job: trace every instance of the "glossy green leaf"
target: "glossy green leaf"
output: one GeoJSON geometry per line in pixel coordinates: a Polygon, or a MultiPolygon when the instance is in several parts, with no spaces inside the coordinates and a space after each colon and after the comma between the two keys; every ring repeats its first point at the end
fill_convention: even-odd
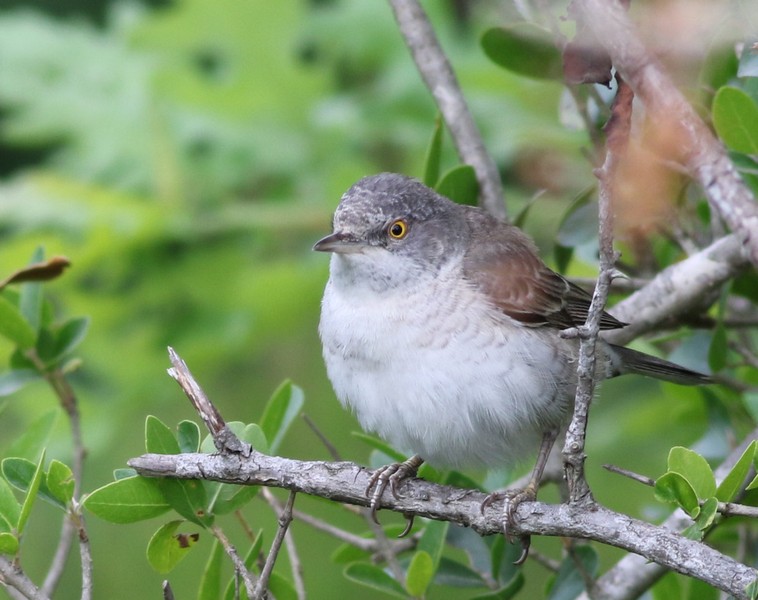
{"type": "Polygon", "coordinates": [[[147,416],[145,426],[145,440],[146,452],[150,453],[170,455],[177,454],[181,451],[177,440],[170,428],[163,423],[156,417],[152,415],[147,416]]]}
{"type": "Polygon", "coordinates": [[[63,463],[53,458],[50,464],[46,476],[46,481],[47,487],[51,495],[58,499],[62,504],[67,505],[72,501],[74,492],[75,484],[74,477],[71,469],[63,463]]]}
{"type": "Polygon", "coordinates": [[[298,600],[298,596],[294,586],[290,581],[275,571],[271,573],[268,586],[276,600],[298,600]]]}
{"type": "Polygon", "coordinates": [[[12,369],[4,373],[0,374],[0,397],[7,396],[14,393],[29,383],[42,379],[42,376],[36,371],[32,369],[12,369]]]}
{"type": "Polygon", "coordinates": [[[691,516],[695,517],[699,511],[698,497],[691,485],[683,476],[675,472],[668,472],[655,481],[655,495],[658,500],[664,502],[677,504],[691,516]]]}
{"type": "Polygon", "coordinates": [[[481,39],[481,44],[487,56],[498,65],[520,75],[534,78],[562,80],[563,74],[562,57],[555,44],[552,34],[548,31],[529,23],[519,23],[508,27],[499,27],[490,29],[484,33],[481,39]]]}
{"type": "Polygon", "coordinates": [[[741,489],[742,485],[749,473],[756,455],[758,447],[758,440],[753,440],[749,445],[718,487],[715,494],[717,499],[722,502],[729,502],[733,501],[741,489]]]}
{"type": "Polygon", "coordinates": [[[758,599],[758,578],[757,578],[745,587],[745,592],[748,598],[752,600],[758,599]]]}
{"type": "Polygon", "coordinates": [[[479,187],[473,167],[466,165],[459,165],[443,174],[436,187],[436,191],[441,195],[446,197],[460,204],[476,206],[478,201],[479,187]]]}
{"type": "MultiPolygon", "coordinates": [[[[17,530],[18,535],[22,534],[30,516],[32,508],[37,498],[39,488],[44,476],[44,469],[45,453],[43,450],[29,483],[25,498],[24,498],[19,516],[17,530]]],[[[4,466],[6,461],[2,461],[4,466]]]]}
{"type": "Polygon", "coordinates": [[[82,342],[86,335],[89,325],[89,319],[84,317],[70,319],[53,331],[54,341],[50,354],[46,359],[49,362],[57,362],[71,352],[82,342]]]}
{"type": "Polygon", "coordinates": [[[214,515],[224,515],[238,510],[247,504],[260,492],[260,486],[253,486],[226,484],[219,484],[219,488],[215,498],[209,509],[214,515]]]}
{"type": "Polygon", "coordinates": [[[702,504],[695,523],[700,530],[703,531],[707,530],[713,523],[717,515],[718,501],[714,496],[705,500],[702,504]]]}
{"type": "Polygon", "coordinates": [[[260,427],[265,435],[265,439],[268,440],[268,448],[265,452],[276,453],[288,429],[301,410],[304,403],[304,395],[302,389],[287,380],[276,390],[267,404],[260,422],[260,427]]]}
{"type": "Polygon", "coordinates": [[[525,582],[523,573],[520,569],[504,586],[493,592],[475,596],[470,599],[472,600],[507,600],[516,597],[523,587],[525,582]]]}
{"type": "MultiPolygon", "coordinates": [[[[42,291],[42,283],[38,282],[28,282],[21,285],[19,300],[19,308],[24,318],[36,335],[40,328],[42,316],[42,306],[43,302],[42,291]]],[[[29,264],[39,263],[44,260],[44,250],[41,246],[36,248],[33,254],[29,264]]]]}
{"type": "Polygon", "coordinates": [[[12,556],[18,554],[19,545],[19,541],[15,534],[7,532],[0,532],[0,554],[10,555],[12,556]]]}
{"type": "Polygon", "coordinates": [[[438,568],[435,574],[434,582],[438,585],[461,588],[478,587],[484,587],[486,584],[480,575],[475,571],[466,565],[459,562],[443,556],[440,560],[438,568]]]}
{"type": "Polygon", "coordinates": [[[205,565],[200,582],[198,591],[197,600],[218,600],[221,585],[221,571],[225,555],[223,547],[217,539],[215,539],[208,560],[205,565]]]}
{"type": "Polygon", "coordinates": [[[59,413],[60,409],[56,409],[47,412],[33,421],[15,441],[11,444],[6,453],[8,456],[15,457],[25,458],[31,461],[36,461],[44,449],[48,442],[59,413]]]}
{"type": "Polygon", "coordinates": [[[395,597],[406,598],[407,596],[404,590],[400,584],[383,570],[379,567],[368,563],[359,562],[348,565],[343,572],[344,576],[352,581],[395,597]]]}
{"type": "Polygon", "coordinates": [[[435,124],[432,136],[426,151],[424,163],[424,170],[423,183],[429,187],[434,188],[439,180],[440,172],[443,132],[443,120],[439,113],[435,119],[435,124]]]}
{"type": "Polygon", "coordinates": [[[137,476],[138,474],[136,470],[132,468],[119,468],[113,470],[113,476],[115,481],[128,478],[137,476]]]}
{"type": "Polygon", "coordinates": [[[159,487],[165,499],[176,512],[186,519],[203,527],[209,527],[213,522],[213,515],[208,513],[208,499],[205,485],[203,481],[197,480],[159,479],[159,487]]]}
{"type": "Polygon", "coordinates": [[[423,532],[417,546],[417,550],[426,552],[432,560],[432,565],[433,571],[436,571],[445,546],[445,542],[449,528],[449,522],[430,520],[425,524],[423,532]]]}
{"type": "Polygon", "coordinates": [[[194,453],[198,451],[200,443],[200,428],[194,421],[184,420],[177,425],[177,439],[179,448],[181,453],[194,453]]]}
{"type": "Polygon", "coordinates": [[[177,533],[178,527],[186,522],[181,520],[175,520],[162,525],[150,539],[147,549],[147,558],[149,563],[155,571],[161,574],[166,574],[175,568],[177,564],[183,560],[196,544],[200,535],[196,533],[177,533]]]}
{"type": "MultiPolygon", "coordinates": [[[[2,460],[2,471],[3,475],[10,484],[23,492],[27,493],[34,479],[37,469],[36,463],[24,458],[13,457],[2,460]]],[[[42,499],[60,508],[65,509],[65,505],[52,494],[47,487],[46,478],[43,476],[39,482],[36,494],[42,499]]]]}
{"type": "Polygon", "coordinates": [[[735,87],[725,86],[717,92],[713,102],[712,113],[714,126],[719,136],[730,149],[747,154],[758,154],[758,105],[747,93],[735,87]]]}
{"type": "Polygon", "coordinates": [[[99,488],[87,496],[83,504],[89,511],[104,520],[115,523],[131,523],[152,518],[165,513],[171,508],[159,487],[158,480],[150,479],[137,476],[116,481],[99,488]]]}
{"type": "Polygon", "coordinates": [[[406,575],[406,589],[411,596],[418,597],[423,597],[426,593],[427,589],[433,578],[434,574],[434,565],[432,557],[426,551],[420,550],[415,552],[408,567],[406,575]]]}
{"type": "Polygon", "coordinates": [[[16,528],[20,515],[21,506],[7,481],[2,477],[0,477],[0,519],[4,520],[10,528],[16,528]]]}
{"type": "Polygon", "coordinates": [[[572,600],[585,590],[586,577],[594,578],[598,569],[598,554],[591,546],[575,546],[572,551],[573,556],[567,556],[563,561],[556,577],[550,588],[549,600],[572,600]],[[577,565],[577,558],[581,564],[582,574],[577,565]]]}
{"type": "Polygon", "coordinates": [[[25,350],[34,346],[36,339],[36,333],[33,327],[26,321],[19,308],[12,304],[2,295],[0,295],[0,335],[6,338],[21,348],[25,350]]]}
{"type": "Polygon", "coordinates": [[[670,449],[668,460],[668,470],[678,473],[685,477],[696,494],[698,498],[704,499],[715,495],[716,491],[716,484],[714,475],[712,470],[705,459],[697,453],[687,448],[678,446],[670,449]]]}

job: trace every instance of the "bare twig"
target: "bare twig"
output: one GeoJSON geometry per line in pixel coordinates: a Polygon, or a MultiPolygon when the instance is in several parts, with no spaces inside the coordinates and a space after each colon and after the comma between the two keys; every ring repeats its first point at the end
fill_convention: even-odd
{"type": "MultiPolygon", "coordinates": [[[[525,502],[517,506],[512,535],[544,535],[574,537],[594,540],[636,553],[667,568],[704,581],[741,599],[747,596],[744,588],[758,577],[758,571],[739,563],[703,543],[687,539],[676,533],[594,505],[589,509],[575,505],[552,505],[536,502],[525,502]]],[[[299,461],[280,457],[272,457],[253,451],[248,459],[220,454],[144,455],[129,461],[129,465],[145,476],[171,477],[217,481],[247,485],[263,485],[284,488],[337,501],[368,507],[369,501],[365,494],[371,472],[348,462],[299,461]]],[[[465,490],[414,479],[404,483],[402,496],[398,498],[388,495],[383,500],[383,508],[468,526],[482,535],[500,534],[502,530],[502,508],[494,505],[481,512],[485,494],[476,490],[465,490]]]]}
{"type": "Polygon", "coordinates": [[[753,264],[758,266],[758,204],[740,177],[723,146],[676,87],[657,59],[648,52],[620,3],[603,0],[576,0],[572,4],[597,39],[609,53],[615,67],[634,90],[638,98],[643,101],[649,113],[661,122],[669,124],[682,137],[678,146],[683,152],[683,159],[691,175],[700,183],[712,207],[738,236],[753,264]]]}
{"type": "Polygon", "coordinates": [[[235,571],[238,575],[242,577],[248,597],[253,598],[255,587],[255,577],[248,569],[239,555],[235,547],[231,543],[222,530],[217,525],[213,524],[209,529],[214,536],[219,541],[234,565],[235,571]]]}
{"type": "Polygon", "coordinates": [[[611,472],[621,475],[644,485],[650,486],[654,486],[655,480],[651,478],[634,472],[614,465],[606,464],[602,467],[611,472]]]}
{"type": "Polygon", "coordinates": [[[164,580],[162,583],[163,599],[166,600],[175,600],[175,596],[168,580],[164,580]]]}
{"type": "Polygon", "coordinates": [[[279,517],[279,526],[268,555],[251,597],[256,600],[262,600],[266,597],[268,583],[289,526],[293,519],[293,508],[296,492],[291,490],[287,501],[279,517]]]}
{"type": "Polygon", "coordinates": [[[449,130],[461,161],[474,167],[480,190],[480,203],[488,212],[503,220],[507,219],[502,186],[497,166],[487,152],[478,129],[471,115],[453,70],[439,43],[426,14],[417,0],[389,0],[401,33],[411,52],[414,61],[422,77],[433,96],[449,130]]]}
{"type": "Polygon", "coordinates": [[[82,589],[81,600],[91,600],[93,589],[93,564],[89,539],[86,529],[83,516],[81,513],[80,507],[75,500],[74,505],[72,509],[78,534],[79,542],[82,577],[82,589]]]}
{"type": "Polygon", "coordinates": [[[617,257],[613,249],[613,209],[614,183],[617,165],[626,149],[631,119],[633,94],[631,89],[617,76],[618,90],[612,108],[611,117],[606,126],[607,139],[605,163],[596,172],[599,182],[599,225],[600,271],[585,325],[582,329],[579,362],[577,372],[577,387],[573,417],[566,434],[563,453],[569,492],[569,501],[573,503],[586,503],[594,501],[584,475],[584,445],[590,404],[594,394],[596,374],[596,344],[600,329],[600,320],[609,292],[617,257]]]}
{"type": "Polygon", "coordinates": [[[332,459],[336,461],[342,460],[340,454],[337,449],[315,423],[306,413],[302,413],[302,417],[310,428],[319,439],[327,450],[332,459]]]}
{"type": "Polygon", "coordinates": [[[173,348],[169,347],[168,352],[173,366],[168,370],[168,374],[177,381],[211,433],[216,447],[220,452],[226,452],[250,456],[251,446],[240,441],[234,433],[229,429],[221,415],[195,380],[189,370],[186,364],[179,356],[173,348]]]}
{"type": "MultiPolygon", "coordinates": [[[[303,577],[303,571],[301,562],[290,530],[288,529],[285,536],[285,543],[287,550],[293,576],[293,580],[299,600],[304,600],[306,596],[306,592],[303,577]]],[[[284,508],[269,489],[263,487],[262,495],[266,502],[279,513],[283,512],[284,508]]],[[[293,508],[291,512],[294,519],[300,520],[298,516],[299,512],[293,508]]]]}
{"type": "Polygon", "coordinates": [[[31,600],[49,600],[49,596],[37,588],[31,579],[17,566],[15,562],[4,556],[0,556],[0,584],[5,587],[11,597],[25,598],[31,600]]]}

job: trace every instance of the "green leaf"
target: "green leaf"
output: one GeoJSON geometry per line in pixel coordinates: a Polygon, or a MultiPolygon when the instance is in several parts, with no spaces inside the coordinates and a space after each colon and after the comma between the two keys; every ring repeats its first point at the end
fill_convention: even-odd
{"type": "Polygon", "coordinates": [[[54,409],[44,414],[31,423],[25,430],[23,434],[13,442],[6,452],[7,456],[25,458],[31,461],[36,461],[46,446],[59,413],[59,409],[54,409]]]}
{"type": "Polygon", "coordinates": [[[675,503],[681,507],[691,516],[696,517],[699,510],[698,497],[691,485],[683,476],[675,472],[668,472],[656,480],[654,489],[656,498],[660,501],[670,503],[675,503]]]}
{"type": "Polygon", "coordinates": [[[439,562],[439,566],[435,575],[434,581],[437,585],[462,588],[475,587],[482,587],[486,585],[480,574],[464,564],[443,556],[439,562]]]}
{"type": "Polygon", "coordinates": [[[181,451],[176,438],[170,429],[155,416],[150,415],[146,418],[145,431],[145,439],[146,451],[150,453],[170,455],[177,454],[181,451]]]}
{"type": "Polygon", "coordinates": [[[481,44],[487,56],[498,65],[520,75],[534,78],[562,80],[563,75],[562,58],[554,42],[552,34],[548,31],[529,23],[518,23],[508,27],[499,27],[490,29],[484,33],[481,39],[481,44]]]}
{"type": "Polygon", "coordinates": [[[194,421],[184,420],[177,425],[177,437],[179,448],[181,453],[194,453],[198,451],[200,443],[200,428],[194,421]]]}
{"type": "Polygon", "coordinates": [[[24,350],[34,347],[36,339],[36,332],[32,326],[26,321],[19,308],[14,305],[10,302],[2,295],[0,295],[0,335],[8,339],[24,350]]]}
{"type": "Polygon", "coordinates": [[[222,515],[231,513],[243,507],[258,494],[260,490],[259,486],[253,486],[226,484],[219,484],[219,488],[215,498],[209,509],[214,515],[222,515]]]}
{"type": "Polygon", "coordinates": [[[33,381],[40,380],[42,377],[38,372],[32,369],[13,369],[4,373],[0,374],[0,397],[12,394],[22,388],[29,383],[33,381]]]}
{"type": "Polygon", "coordinates": [[[345,577],[355,582],[365,586],[399,598],[406,598],[406,593],[399,583],[378,566],[361,562],[348,565],[343,572],[345,577]]]}
{"type": "Polygon", "coordinates": [[[449,527],[449,522],[431,520],[425,525],[423,533],[417,545],[417,550],[426,552],[432,560],[433,573],[435,572],[439,564],[445,544],[446,537],[449,527]]]}
{"type": "Polygon", "coordinates": [[[70,319],[54,330],[53,331],[54,341],[49,356],[45,357],[46,362],[54,363],[58,361],[76,348],[81,342],[85,338],[89,324],[89,319],[84,317],[70,319]]]}
{"type": "Polygon", "coordinates": [[[351,435],[367,444],[371,447],[385,454],[397,462],[403,462],[407,458],[403,454],[393,449],[392,447],[381,440],[371,435],[356,431],[352,431],[351,435]]]}
{"type": "Polygon", "coordinates": [[[295,385],[291,381],[285,380],[274,393],[265,408],[260,423],[260,427],[265,435],[265,439],[269,441],[267,452],[276,453],[290,425],[300,412],[304,403],[304,395],[302,389],[295,385]]]}
{"type": "Polygon", "coordinates": [[[19,545],[19,541],[15,534],[7,532],[0,532],[0,554],[4,554],[12,556],[18,554],[19,545]]]}
{"type": "Polygon", "coordinates": [[[419,598],[424,596],[434,576],[434,566],[432,557],[426,551],[420,550],[415,552],[408,567],[406,575],[406,589],[410,595],[419,598]]]}
{"type": "Polygon", "coordinates": [[[683,592],[678,575],[674,573],[669,573],[660,579],[651,589],[653,600],[683,600],[683,592]]]}
{"type": "MultiPolygon", "coordinates": [[[[25,458],[11,457],[2,461],[2,473],[9,483],[23,492],[27,493],[34,480],[37,469],[37,464],[25,458]]],[[[48,490],[45,476],[41,478],[36,494],[44,500],[60,508],[65,509],[65,505],[48,490]]]]}
{"type": "Polygon", "coordinates": [[[269,579],[269,588],[271,591],[273,596],[278,600],[298,600],[298,596],[293,584],[283,576],[276,572],[272,572],[269,579]]]}
{"type": "Polygon", "coordinates": [[[713,523],[717,515],[718,501],[714,496],[705,500],[701,506],[700,511],[695,522],[696,525],[701,531],[705,532],[713,523]]]}
{"type": "MultiPolygon", "coordinates": [[[[38,282],[27,282],[22,285],[19,300],[19,308],[26,321],[36,335],[40,328],[42,313],[42,284],[38,282]]],[[[44,259],[44,249],[40,246],[35,249],[29,264],[41,263],[44,259]]]]}
{"type": "Polygon", "coordinates": [[[473,167],[466,165],[460,165],[448,171],[443,175],[436,187],[436,191],[441,195],[446,197],[460,204],[476,206],[479,192],[479,187],[473,167]]]}
{"type": "Polygon", "coordinates": [[[749,445],[718,487],[715,494],[717,499],[722,502],[732,502],[740,491],[742,485],[749,473],[758,448],[758,440],[753,440],[749,445]]]}
{"type": "Polygon", "coordinates": [[[429,187],[434,188],[439,180],[440,173],[441,155],[443,135],[443,121],[439,112],[435,119],[435,123],[433,133],[427,149],[424,164],[424,170],[423,183],[429,187]]]}
{"type": "Polygon", "coordinates": [[[713,496],[716,492],[716,487],[715,478],[712,470],[705,459],[697,453],[687,448],[678,446],[670,449],[668,460],[668,470],[678,473],[687,479],[698,498],[703,499],[713,496]]]}
{"type": "Polygon", "coordinates": [[[136,470],[132,468],[118,468],[113,471],[114,480],[118,481],[119,480],[137,476],[138,474],[136,470]]]}
{"type": "Polygon", "coordinates": [[[522,588],[524,584],[524,578],[523,573],[520,569],[508,582],[506,585],[493,592],[480,595],[471,598],[471,600],[508,600],[515,597],[522,588]]]}
{"type": "Polygon", "coordinates": [[[208,502],[206,488],[203,481],[197,480],[159,479],[159,487],[165,499],[175,511],[186,519],[203,527],[209,527],[213,522],[213,515],[207,511],[208,502]]]}
{"type": "Polygon", "coordinates": [[[590,546],[577,546],[572,550],[573,556],[568,556],[562,561],[561,566],[555,580],[551,586],[548,600],[572,600],[585,590],[585,578],[577,566],[577,558],[581,565],[581,569],[586,576],[593,579],[597,572],[598,566],[598,557],[596,551],[590,546]]]}
{"type": "Polygon", "coordinates": [[[8,483],[4,478],[0,477],[0,519],[4,520],[11,528],[16,528],[19,520],[21,507],[8,483]]]}
{"type": "MultiPolygon", "coordinates": [[[[35,468],[34,473],[29,482],[27,493],[22,504],[17,527],[17,534],[21,535],[30,516],[32,508],[37,497],[40,486],[43,479],[44,471],[45,452],[43,451],[35,468]]],[[[4,468],[6,461],[3,461],[4,468]]]]}
{"type": "Polygon", "coordinates": [[[752,600],[756,600],[758,597],[758,577],[745,587],[745,592],[748,597],[752,600]]]}
{"type": "Polygon", "coordinates": [[[746,487],[746,491],[749,491],[758,488],[758,475],[756,475],[752,480],[746,487]]]}
{"type": "Polygon", "coordinates": [[[727,331],[723,324],[720,322],[714,331],[709,348],[708,359],[709,366],[713,372],[717,372],[725,368],[727,362],[728,348],[727,331]]]}
{"type": "Polygon", "coordinates": [[[176,533],[179,526],[186,521],[176,520],[167,523],[161,526],[150,539],[147,549],[147,558],[149,563],[155,571],[161,574],[169,573],[181,561],[196,544],[200,535],[196,533],[176,533]]]}
{"type": "Polygon", "coordinates": [[[46,477],[46,482],[49,493],[66,506],[72,501],[75,487],[75,483],[72,471],[67,465],[55,459],[50,463],[46,477]]]}
{"type": "Polygon", "coordinates": [[[221,581],[221,570],[225,553],[223,547],[217,539],[215,539],[208,560],[204,568],[200,582],[197,600],[217,600],[219,596],[221,581]]]}
{"type": "Polygon", "coordinates": [[[83,505],[91,512],[102,519],[110,522],[122,524],[135,522],[152,518],[165,513],[171,508],[161,491],[157,480],[137,476],[113,482],[94,491],[84,500],[83,505]]]}
{"type": "Polygon", "coordinates": [[[724,86],[717,92],[713,102],[712,113],[714,126],[719,136],[730,149],[747,154],[758,154],[758,106],[748,94],[736,87],[724,86]]]}
{"type": "MultiPolygon", "coordinates": [[[[372,554],[349,543],[344,543],[337,547],[330,557],[330,562],[337,564],[347,564],[355,562],[366,561],[370,560],[372,554]]],[[[368,537],[367,535],[362,537],[368,537]]]]}

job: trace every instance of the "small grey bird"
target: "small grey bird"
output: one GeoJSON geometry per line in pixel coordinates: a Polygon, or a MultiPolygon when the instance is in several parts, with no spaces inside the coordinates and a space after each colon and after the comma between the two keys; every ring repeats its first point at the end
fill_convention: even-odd
{"type": "MultiPolygon", "coordinates": [[[[397,448],[415,456],[401,465],[394,465],[376,475],[366,493],[376,486],[371,503],[374,513],[389,481],[394,494],[397,479],[413,474],[424,459],[434,465],[452,467],[514,464],[543,443],[526,497],[533,497],[555,436],[571,415],[577,380],[578,340],[561,338],[559,331],[585,323],[591,296],[544,265],[533,242],[517,228],[497,220],[479,208],[456,204],[410,177],[387,173],[363,178],[344,194],[333,218],[333,233],[316,243],[313,249],[332,253],[329,279],[324,292],[319,329],[328,376],[340,401],[354,411],[363,428],[376,433],[397,448]]],[[[602,379],[632,372],[682,384],[707,383],[708,377],[640,352],[599,341],[597,347],[597,375],[602,379]]],[[[605,312],[600,320],[602,329],[622,328],[624,324],[605,312]]]]}

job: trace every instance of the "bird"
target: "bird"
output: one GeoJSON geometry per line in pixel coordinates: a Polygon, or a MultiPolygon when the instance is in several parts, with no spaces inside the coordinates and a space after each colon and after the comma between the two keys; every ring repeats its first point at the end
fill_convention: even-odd
{"type": "MultiPolygon", "coordinates": [[[[571,416],[576,388],[579,339],[561,336],[562,330],[584,325],[591,301],[591,295],[544,264],[533,241],[517,227],[497,219],[481,208],[455,203],[415,179],[400,174],[382,173],[361,178],[343,195],[333,217],[333,232],[316,243],[313,250],[331,253],[329,276],[322,299],[319,329],[327,375],[341,404],[353,411],[363,429],[374,433],[412,458],[376,471],[367,489],[374,518],[388,483],[396,496],[398,482],[415,474],[422,463],[451,468],[513,466],[539,448],[537,463],[518,501],[535,498],[547,457],[557,435],[571,416]]],[[[596,377],[601,380],[632,372],[685,385],[708,383],[709,377],[679,365],[599,339],[596,348],[596,377]]],[[[627,325],[604,311],[599,319],[602,331],[627,325]]]]}

